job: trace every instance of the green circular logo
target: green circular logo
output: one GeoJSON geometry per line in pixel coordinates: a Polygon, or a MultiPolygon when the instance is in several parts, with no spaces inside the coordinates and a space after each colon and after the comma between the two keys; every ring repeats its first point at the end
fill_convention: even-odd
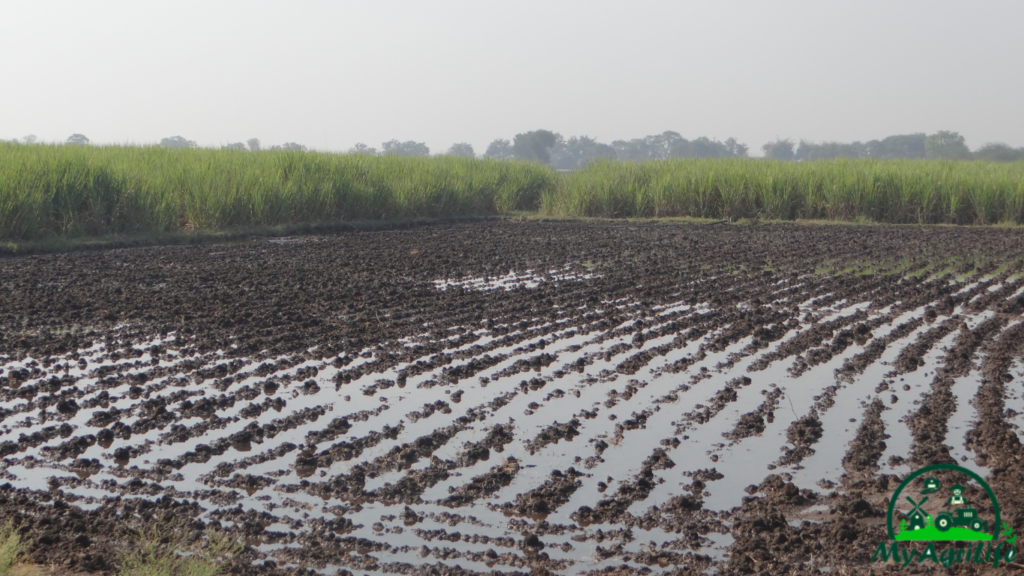
{"type": "Polygon", "coordinates": [[[890,500],[887,513],[887,530],[890,540],[921,541],[969,541],[994,540],[998,534],[1001,519],[999,505],[993,492],[986,482],[976,473],[968,469],[952,464],[936,464],[921,468],[908,476],[899,486],[890,500]],[[952,471],[966,475],[978,483],[988,496],[992,505],[995,517],[991,526],[977,515],[977,511],[968,505],[963,495],[964,488],[957,483],[948,489],[953,493],[948,501],[949,507],[958,506],[958,508],[942,512],[932,519],[921,507],[938,488],[939,482],[933,478],[928,478],[920,501],[915,502],[909,495],[906,499],[913,507],[907,516],[910,520],[910,530],[902,530],[898,535],[893,529],[893,515],[897,503],[905,488],[914,480],[922,475],[941,470],[952,471]]]}

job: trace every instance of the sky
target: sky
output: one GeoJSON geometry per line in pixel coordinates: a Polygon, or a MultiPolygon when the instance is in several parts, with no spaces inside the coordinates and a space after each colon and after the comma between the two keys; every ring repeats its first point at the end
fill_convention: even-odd
{"type": "Polygon", "coordinates": [[[0,140],[35,135],[42,141],[58,142],[77,132],[100,144],[151,144],[176,134],[211,148],[256,137],[266,146],[293,141],[318,150],[343,151],[360,142],[379,148],[386,140],[425,142],[435,154],[458,142],[469,142],[480,155],[492,140],[540,128],[571,136],[587,135],[605,143],[673,130],[685,137],[737,138],[758,155],[762,144],[780,138],[848,142],[916,132],[959,131],[973,150],[989,141],[1024,146],[1024,33],[1024,3],[1019,0],[827,0],[583,1],[547,0],[230,1],[0,0],[0,140]]]}

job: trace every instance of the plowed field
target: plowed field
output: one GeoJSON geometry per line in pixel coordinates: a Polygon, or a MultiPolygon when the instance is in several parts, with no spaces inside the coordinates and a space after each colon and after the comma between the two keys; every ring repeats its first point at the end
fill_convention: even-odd
{"type": "Polygon", "coordinates": [[[998,494],[1003,520],[1024,527],[1024,474],[1019,426],[1024,418],[1024,269],[1024,235],[1009,229],[778,225],[656,225],[501,222],[203,246],[116,250],[0,260],[0,514],[25,523],[35,561],[103,571],[115,563],[127,523],[189,521],[196,530],[220,528],[247,542],[246,570],[424,574],[525,573],[817,573],[818,569],[882,570],[868,559],[885,536],[885,510],[894,487],[911,471],[928,463],[953,462],[977,471],[998,494]]]}

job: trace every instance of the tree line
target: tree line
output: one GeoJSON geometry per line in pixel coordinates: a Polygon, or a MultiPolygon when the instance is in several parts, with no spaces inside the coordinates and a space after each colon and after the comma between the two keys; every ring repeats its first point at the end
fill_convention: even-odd
{"type": "MultiPolygon", "coordinates": [[[[607,145],[587,136],[574,136],[567,139],[557,132],[540,129],[517,134],[511,140],[499,138],[489,144],[482,157],[491,159],[531,161],[546,164],[558,169],[569,170],[578,169],[596,160],[605,159],[634,162],[678,158],[748,158],[749,147],[731,137],[723,141],[701,136],[690,141],[673,130],[630,140],[616,140],[607,145]]],[[[761,146],[765,159],[801,162],[842,158],[974,160],[1001,162],[1024,161],[1024,147],[1015,148],[1003,143],[988,143],[973,151],[969,149],[963,136],[954,131],[940,131],[930,135],[919,133],[889,136],[883,139],[849,143],[833,142],[815,143],[801,140],[795,144],[792,139],[777,139],[761,146]]],[[[381,144],[380,150],[360,142],[346,152],[353,154],[386,155],[416,157],[431,156],[430,148],[423,142],[391,140],[381,144]]],[[[257,137],[246,141],[227,144],[221,148],[244,151],[279,150],[304,152],[308,150],[306,146],[291,142],[264,148],[257,137]]],[[[472,145],[463,142],[454,144],[441,155],[474,158],[478,155],[472,145]]],[[[170,148],[197,148],[196,142],[180,136],[162,138],[159,145],[170,148]]],[[[85,145],[91,142],[83,134],[74,134],[66,140],[66,144],[85,145]]],[[[36,136],[30,135],[12,142],[26,144],[36,143],[36,136]]]]}
{"type": "Polygon", "coordinates": [[[762,146],[766,158],[788,161],[809,161],[841,158],[908,159],[976,160],[1000,162],[1024,161],[1024,147],[1015,148],[1003,143],[988,143],[973,151],[969,149],[963,136],[954,131],[939,131],[930,135],[922,133],[890,136],[880,140],[847,143],[833,142],[812,143],[802,140],[796,145],[789,139],[779,139],[762,146]]]}
{"type": "MultiPolygon", "coordinates": [[[[557,169],[578,169],[597,159],[613,159],[630,161],[658,160],[679,157],[747,157],[748,147],[731,138],[721,142],[704,137],[689,141],[676,132],[668,131],[663,133],[627,141],[619,139],[607,145],[587,136],[574,136],[567,139],[558,133],[542,129],[516,134],[511,140],[499,138],[491,142],[481,157],[490,159],[531,161],[550,165],[557,169]]],[[[430,152],[426,144],[411,141],[403,142],[393,140],[383,143],[380,151],[361,143],[350,149],[348,153],[410,156],[429,156],[430,152]]],[[[459,157],[478,157],[471,143],[454,143],[443,155],[459,157]]]]}

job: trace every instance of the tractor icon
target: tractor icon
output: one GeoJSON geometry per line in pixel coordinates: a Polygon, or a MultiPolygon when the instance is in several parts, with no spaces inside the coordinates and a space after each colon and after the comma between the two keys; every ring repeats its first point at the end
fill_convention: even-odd
{"type": "Polygon", "coordinates": [[[987,532],[988,528],[987,522],[978,519],[976,510],[972,508],[962,508],[955,510],[955,516],[947,512],[942,512],[938,514],[935,521],[935,525],[938,530],[944,532],[953,526],[968,527],[972,530],[979,532],[987,532]]]}
{"type": "Polygon", "coordinates": [[[963,505],[966,507],[953,510],[952,514],[948,511],[939,513],[935,520],[935,526],[939,531],[944,532],[955,526],[962,527],[967,527],[976,532],[987,532],[988,528],[987,521],[983,521],[978,518],[976,510],[968,506],[963,494],[964,489],[961,485],[957,484],[950,488],[954,495],[947,500],[947,508],[954,505],[963,505]]]}

